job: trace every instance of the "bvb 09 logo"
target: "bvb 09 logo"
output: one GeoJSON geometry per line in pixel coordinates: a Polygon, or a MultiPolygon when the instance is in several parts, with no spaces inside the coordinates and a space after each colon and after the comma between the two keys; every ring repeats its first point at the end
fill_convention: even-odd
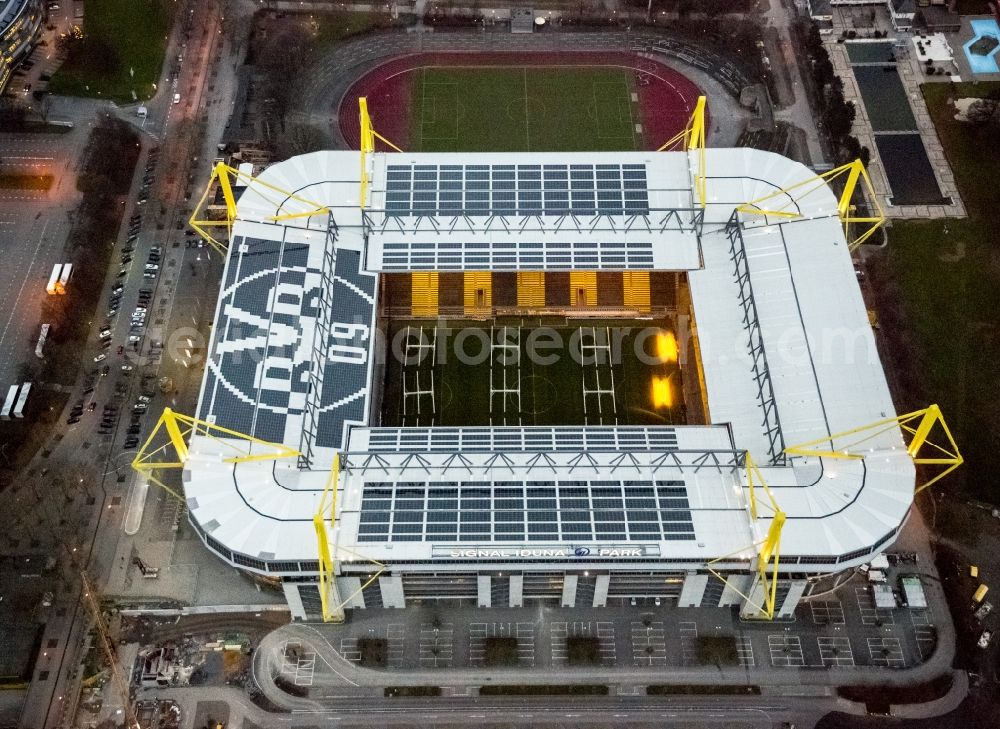
{"type": "Polygon", "coordinates": [[[584,547],[577,547],[574,551],[575,556],[582,557],[589,556],[591,552],[590,548],[584,547]]]}

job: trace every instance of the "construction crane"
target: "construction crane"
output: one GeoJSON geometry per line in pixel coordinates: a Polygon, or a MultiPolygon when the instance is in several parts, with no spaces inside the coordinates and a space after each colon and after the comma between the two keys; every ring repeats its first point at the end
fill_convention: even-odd
{"type": "Polygon", "coordinates": [[[101,612],[98,596],[85,571],[81,570],[81,575],[84,601],[91,613],[101,646],[110,670],[113,682],[123,702],[126,729],[141,729],[137,716],[133,710],[128,683],[122,673],[109,632],[108,627],[101,612]]]}

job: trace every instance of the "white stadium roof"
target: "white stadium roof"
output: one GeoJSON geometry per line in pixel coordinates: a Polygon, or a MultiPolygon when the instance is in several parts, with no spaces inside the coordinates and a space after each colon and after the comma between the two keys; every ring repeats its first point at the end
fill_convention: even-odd
{"type": "MultiPolygon", "coordinates": [[[[733,464],[747,450],[758,464],[769,464],[784,448],[895,415],[832,192],[824,186],[790,202],[803,216],[792,220],[740,215],[740,225],[730,225],[736,206],[811,178],[810,170],[780,155],[743,148],[706,150],[708,206],[702,212],[692,202],[689,159],[686,153],[370,154],[371,188],[366,216],[359,211],[359,153],[328,151],[297,157],[268,168],[258,179],[330,209],[335,231],[325,215],[271,221],[274,216],[308,212],[309,204],[251,184],[239,204],[197,417],[302,451],[310,466],[292,459],[224,465],[219,444],[196,435],[184,473],[189,512],[211,547],[249,569],[298,572],[290,563],[315,561],[317,553],[312,521],[335,452],[345,453],[332,543],[384,562],[431,560],[455,549],[501,545],[640,545],[644,554],[663,563],[704,561],[745,550],[767,532],[768,518],[749,518],[744,473],[733,464]],[[378,271],[450,270],[688,270],[711,422],[709,426],[397,429],[370,426],[378,271]],[[593,523],[572,522],[574,509],[595,514],[593,523]],[[479,524],[471,514],[494,513],[479,524]]],[[[912,502],[915,472],[897,427],[868,440],[869,456],[860,460],[794,458],[761,468],[787,519],[781,539],[782,567],[816,571],[860,559],[894,535],[912,502]]]]}

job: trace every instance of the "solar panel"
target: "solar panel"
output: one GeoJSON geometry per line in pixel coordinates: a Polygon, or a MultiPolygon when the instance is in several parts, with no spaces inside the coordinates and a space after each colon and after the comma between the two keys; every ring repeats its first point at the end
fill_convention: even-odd
{"type": "Polygon", "coordinates": [[[349,338],[332,339],[326,343],[333,355],[324,365],[316,441],[316,445],[326,447],[341,447],[345,425],[349,422],[363,422],[367,406],[367,385],[368,363],[366,354],[352,359],[340,349],[333,351],[333,347],[350,347],[353,351],[367,353],[370,341],[363,335],[366,330],[355,325],[370,326],[373,317],[376,276],[362,272],[360,252],[343,248],[337,252],[330,304],[334,319],[334,329],[345,324],[353,327],[349,338]]]}
{"type": "Polygon", "coordinates": [[[518,451],[537,452],[595,450],[639,450],[663,452],[677,450],[677,433],[673,427],[624,426],[612,428],[606,427],[558,427],[530,426],[525,427],[465,428],[368,428],[368,450],[372,452],[404,452],[408,451],[448,453],[475,451],[518,451]]]}
{"type": "Polygon", "coordinates": [[[504,481],[492,483],[467,482],[463,484],[407,482],[392,486],[384,482],[366,482],[363,488],[359,537],[361,542],[410,541],[523,541],[616,539],[647,540],[695,540],[695,535],[683,481],[618,481],[594,481],[532,482],[504,481]]]}
{"type": "Polygon", "coordinates": [[[399,215],[448,215],[460,212],[473,215],[557,215],[632,214],[647,215],[649,211],[645,164],[622,165],[544,165],[496,165],[439,166],[431,165],[391,165],[387,167],[385,208],[387,212],[399,215]]]}

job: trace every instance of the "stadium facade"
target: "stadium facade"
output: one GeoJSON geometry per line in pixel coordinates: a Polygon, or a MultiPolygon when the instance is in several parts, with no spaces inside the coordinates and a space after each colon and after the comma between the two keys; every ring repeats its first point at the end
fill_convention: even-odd
{"type": "MultiPolygon", "coordinates": [[[[766,588],[755,566],[757,548],[767,537],[775,513],[752,506],[746,467],[749,453],[784,514],[775,613],[788,616],[815,577],[862,565],[892,543],[912,504],[916,470],[898,427],[885,428],[865,443],[865,456],[848,460],[786,455],[785,448],[895,416],[833,192],[823,182],[779,195],[796,218],[740,214],[737,207],[815,177],[809,169],[780,155],[741,148],[705,150],[706,206],[697,204],[689,153],[371,153],[366,210],[360,208],[358,152],[327,151],[300,156],[268,168],[239,200],[196,417],[301,452],[298,458],[225,464],[226,449],[213,439],[194,435],[183,477],[190,520],[209,549],[236,568],[281,586],[295,618],[319,615],[317,541],[312,522],[337,453],[341,467],[329,540],[338,563],[333,588],[349,608],[398,607],[437,599],[481,606],[604,605],[636,601],[674,601],[681,607],[740,605],[747,615],[759,614],[766,588]],[[391,276],[565,272],[676,272],[688,291],[683,311],[693,322],[685,375],[698,385],[701,417],[680,425],[382,426],[381,401],[386,357],[393,356],[379,314],[391,276]],[[329,210],[309,216],[309,200],[329,210]]],[[[567,320],[592,315],[585,300],[562,307],[567,320]]]]}

